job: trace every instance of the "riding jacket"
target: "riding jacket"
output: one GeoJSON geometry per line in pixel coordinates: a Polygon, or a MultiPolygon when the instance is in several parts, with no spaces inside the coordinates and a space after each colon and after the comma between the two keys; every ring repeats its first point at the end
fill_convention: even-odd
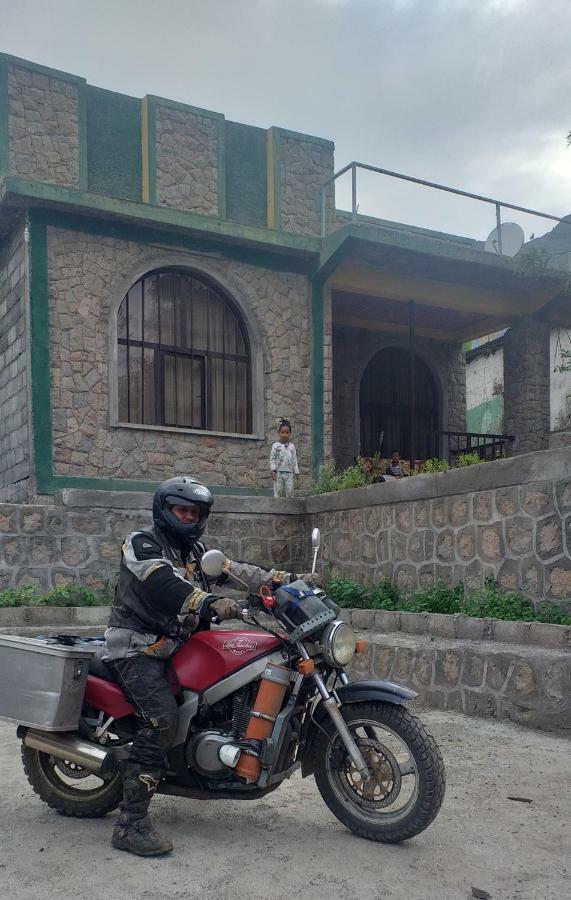
{"type": "MultiPolygon", "coordinates": [[[[198,542],[192,546],[187,558],[183,561],[179,551],[171,546],[164,535],[156,529],[131,533],[122,545],[122,556],[114,603],[105,635],[106,647],[102,657],[104,661],[133,656],[141,653],[165,659],[171,656],[185,639],[199,626],[201,613],[216,597],[211,593],[209,580],[201,570],[200,561],[206,549],[203,543],[198,542]]],[[[227,560],[225,570],[215,584],[222,585],[232,573],[244,582],[252,593],[257,593],[263,584],[278,586],[297,577],[276,569],[266,570],[250,564],[227,560]]]]}

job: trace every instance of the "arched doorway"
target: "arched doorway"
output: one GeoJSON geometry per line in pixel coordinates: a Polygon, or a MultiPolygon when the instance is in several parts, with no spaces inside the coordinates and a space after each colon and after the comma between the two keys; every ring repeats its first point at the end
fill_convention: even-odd
{"type": "MultiPolygon", "coordinates": [[[[367,457],[380,452],[382,457],[388,457],[393,450],[398,450],[403,458],[411,458],[411,427],[409,355],[405,349],[393,347],[381,350],[371,359],[362,377],[360,388],[360,433],[361,453],[367,457]]],[[[414,454],[416,458],[425,459],[439,454],[439,414],[438,393],[434,379],[425,363],[416,355],[415,360],[415,421],[414,454]]]]}

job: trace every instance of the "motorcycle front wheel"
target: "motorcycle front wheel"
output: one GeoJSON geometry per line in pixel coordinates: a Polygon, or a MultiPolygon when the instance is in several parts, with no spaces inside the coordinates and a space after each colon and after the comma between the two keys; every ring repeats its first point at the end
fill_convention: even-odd
{"type": "Polygon", "coordinates": [[[441,806],[445,790],[445,773],[443,761],[434,739],[418,719],[402,706],[381,702],[369,701],[341,707],[343,716],[373,776],[364,779],[351,760],[338,733],[330,720],[321,723],[322,728],[314,753],[315,779],[322,798],[336,817],[353,832],[367,839],[388,843],[399,843],[420,833],[434,820],[441,806]]]}

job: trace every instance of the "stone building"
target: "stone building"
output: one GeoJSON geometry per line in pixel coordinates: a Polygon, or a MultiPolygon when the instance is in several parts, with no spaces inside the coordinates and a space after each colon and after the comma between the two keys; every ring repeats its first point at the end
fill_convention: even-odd
{"type": "Polygon", "coordinates": [[[269,489],[268,454],[278,416],[291,418],[305,487],[326,456],[346,465],[360,450],[370,453],[398,442],[402,453],[412,454],[411,426],[415,428],[415,456],[432,455],[445,431],[465,431],[464,341],[510,325],[511,347],[505,344],[506,429],[517,436],[515,452],[544,448],[550,422],[543,422],[550,315],[565,316],[560,275],[524,272],[516,261],[486,254],[471,240],[342,213],[335,209],[333,143],[276,127],[264,129],[225,120],[223,115],[150,95],[141,100],[88,85],[82,78],[0,54],[0,500],[28,500],[66,488],[146,491],[175,471],[199,472],[213,488],[228,494],[264,492],[269,489]],[[416,392],[410,393],[411,368],[416,372],[416,392]]]}

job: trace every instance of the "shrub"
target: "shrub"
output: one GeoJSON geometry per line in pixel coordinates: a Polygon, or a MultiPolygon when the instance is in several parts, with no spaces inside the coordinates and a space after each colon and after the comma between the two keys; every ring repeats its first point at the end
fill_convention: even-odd
{"type": "Polygon", "coordinates": [[[356,465],[347,468],[338,473],[336,471],[334,462],[324,464],[320,469],[318,481],[313,483],[311,491],[312,494],[320,494],[360,487],[367,485],[370,481],[360,468],[356,465]]]}
{"type": "Polygon", "coordinates": [[[0,607],[49,606],[66,607],[106,606],[112,604],[112,593],[109,585],[106,585],[101,594],[97,595],[79,585],[75,585],[61,586],[43,594],[39,593],[37,587],[29,586],[19,589],[11,589],[0,593],[0,607]]]}
{"type": "Polygon", "coordinates": [[[559,605],[543,602],[536,611],[526,598],[514,593],[503,594],[494,579],[488,579],[482,589],[466,596],[462,582],[453,587],[448,587],[441,580],[414,592],[403,592],[394,584],[384,579],[375,584],[362,583],[351,579],[333,578],[327,581],[325,588],[331,599],[341,607],[348,607],[451,614],[459,613],[478,617],[520,621],[536,621],[560,624],[571,624],[571,619],[559,605]]]}
{"type": "Polygon", "coordinates": [[[484,462],[480,457],[477,452],[467,453],[459,454],[457,458],[456,463],[457,467],[464,467],[477,464],[484,462]]]}
{"type": "Polygon", "coordinates": [[[446,460],[438,458],[432,458],[425,461],[422,466],[422,471],[426,473],[435,473],[447,471],[450,469],[450,465],[446,460]]]}

